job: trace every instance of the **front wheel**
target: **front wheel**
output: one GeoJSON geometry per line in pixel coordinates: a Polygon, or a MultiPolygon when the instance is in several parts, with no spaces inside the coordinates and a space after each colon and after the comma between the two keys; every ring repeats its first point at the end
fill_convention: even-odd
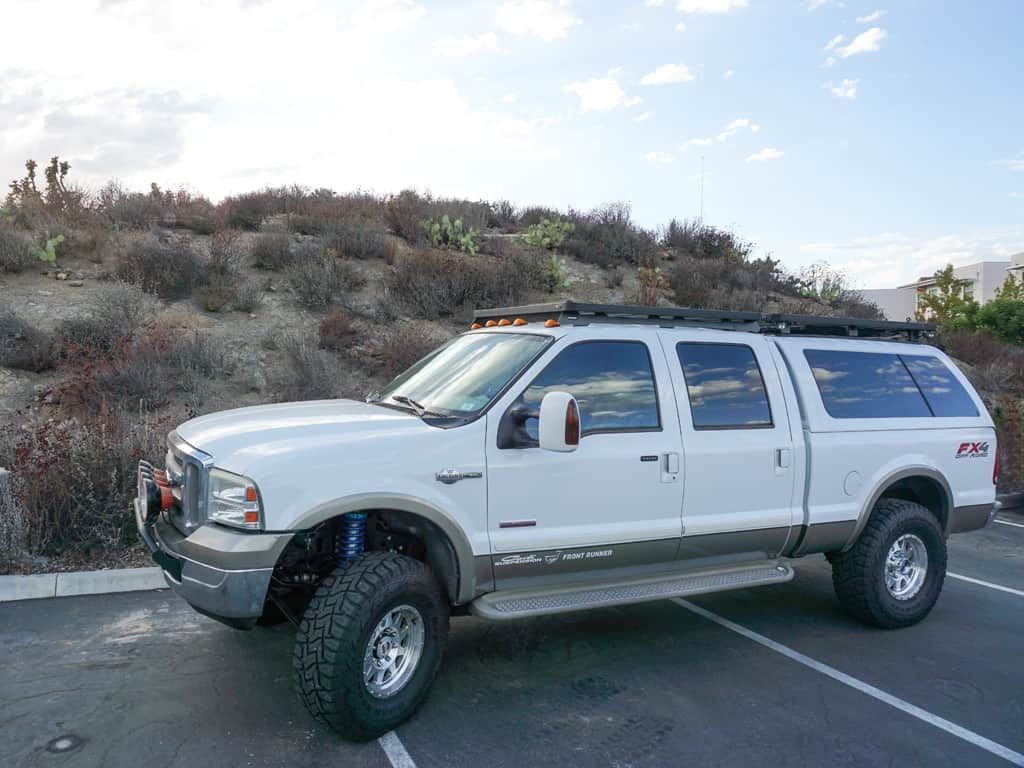
{"type": "Polygon", "coordinates": [[[905,627],[920,622],[930,611],[940,595],[946,573],[947,551],[944,536],[937,520],[925,507],[910,501],[884,498],[877,503],[864,530],[851,549],[845,552],[830,553],[835,591],[843,607],[851,614],[866,623],[885,628],[905,627]]]}
{"type": "Polygon", "coordinates": [[[354,559],[340,567],[320,585],[305,612],[296,639],[294,658],[295,684],[306,707],[317,720],[352,739],[367,740],[388,732],[412,715],[424,699],[440,665],[448,631],[449,607],[435,578],[424,564],[407,556],[386,552],[369,552],[354,559]]]}

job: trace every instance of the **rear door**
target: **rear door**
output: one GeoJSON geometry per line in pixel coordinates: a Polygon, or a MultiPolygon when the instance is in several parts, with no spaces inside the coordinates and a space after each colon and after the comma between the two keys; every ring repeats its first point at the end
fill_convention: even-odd
{"type": "Polygon", "coordinates": [[[671,562],[676,556],[681,528],[682,495],[680,441],[671,377],[655,333],[642,340],[629,337],[564,340],[538,364],[538,373],[526,376],[518,389],[488,414],[487,462],[488,519],[496,584],[504,588],[550,582],[591,571],[671,562]],[[544,393],[564,390],[576,396],[580,408],[582,435],[577,450],[567,453],[546,452],[537,446],[537,414],[544,393]]]}
{"type": "Polygon", "coordinates": [[[757,335],[732,332],[664,331],[660,333],[677,396],[686,480],[684,495],[681,558],[725,558],[774,557],[783,550],[792,527],[801,523],[802,515],[795,492],[794,444],[788,409],[779,372],[768,341],[757,335]]]}

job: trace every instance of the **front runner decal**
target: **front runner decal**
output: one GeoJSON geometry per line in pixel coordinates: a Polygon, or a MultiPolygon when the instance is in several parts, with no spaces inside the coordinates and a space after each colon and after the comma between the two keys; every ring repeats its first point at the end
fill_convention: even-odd
{"type": "Polygon", "coordinates": [[[571,562],[610,557],[614,554],[614,549],[601,549],[599,550],[589,550],[570,552],[557,551],[539,555],[535,553],[528,553],[505,556],[493,563],[495,567],[514,565],[553,565],[559,562],[571,562]]]}

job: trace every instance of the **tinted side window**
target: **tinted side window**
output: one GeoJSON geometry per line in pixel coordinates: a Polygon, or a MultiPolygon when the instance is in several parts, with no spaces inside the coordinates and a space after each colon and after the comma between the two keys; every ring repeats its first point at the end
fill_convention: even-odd
{"type": "Polygon", "coordinates": [[[931,412],[918,387],[898,355],[890,354],[807,349],[804,353],[810,366],[827,412],[834,418],[876,418],[929,417],[931,412]]]}
{"type": "MultiPolygon", "coordinates": [[[[576,398],[580,407],[582,434],[622,430],[655,430],[660,428],[660,423],[654,378],[647,346],[641,342],[595,341],[577,343],[563,350],[538,376],[519,400],[534,416],[538,413],[543,396],[550,391],[567,391],[576,398]]],[[[537,418],[528,418],[525,426],[528,436],[537,440],[537,418]]]]}
{"type": "Polygon", "coordinates": [[[901,357],[924,396],[934,415],[940,417],[949,417],[978,416],[978,411],[971,397],[942,360],[936,357],[926,356],[903,356],[901,357]]]}
{"type": "Polygon", "coordinates": [[[687,386],[694,429],[749,428],[772,426],[771,412],[761,372],[751,347],[737,344],[678,343],[676,349],[687,386]]]}

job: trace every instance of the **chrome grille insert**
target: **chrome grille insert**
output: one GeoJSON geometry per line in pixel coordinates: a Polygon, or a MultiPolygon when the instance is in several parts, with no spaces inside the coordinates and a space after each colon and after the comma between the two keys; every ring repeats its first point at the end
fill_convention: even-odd
{"type": "Polygon", "coordinates": [[[182,485],[174,489],[174,493],[180,504],[180,510],[171,515],[171,522],[183,533],[188,535],[206,521],[206,506],[208,471],[213,465],[212,457],[187,443],[174,431],[168,437],[168,450],[166,462],[166,469],[171,476],[181,478],[182,485]]]}

